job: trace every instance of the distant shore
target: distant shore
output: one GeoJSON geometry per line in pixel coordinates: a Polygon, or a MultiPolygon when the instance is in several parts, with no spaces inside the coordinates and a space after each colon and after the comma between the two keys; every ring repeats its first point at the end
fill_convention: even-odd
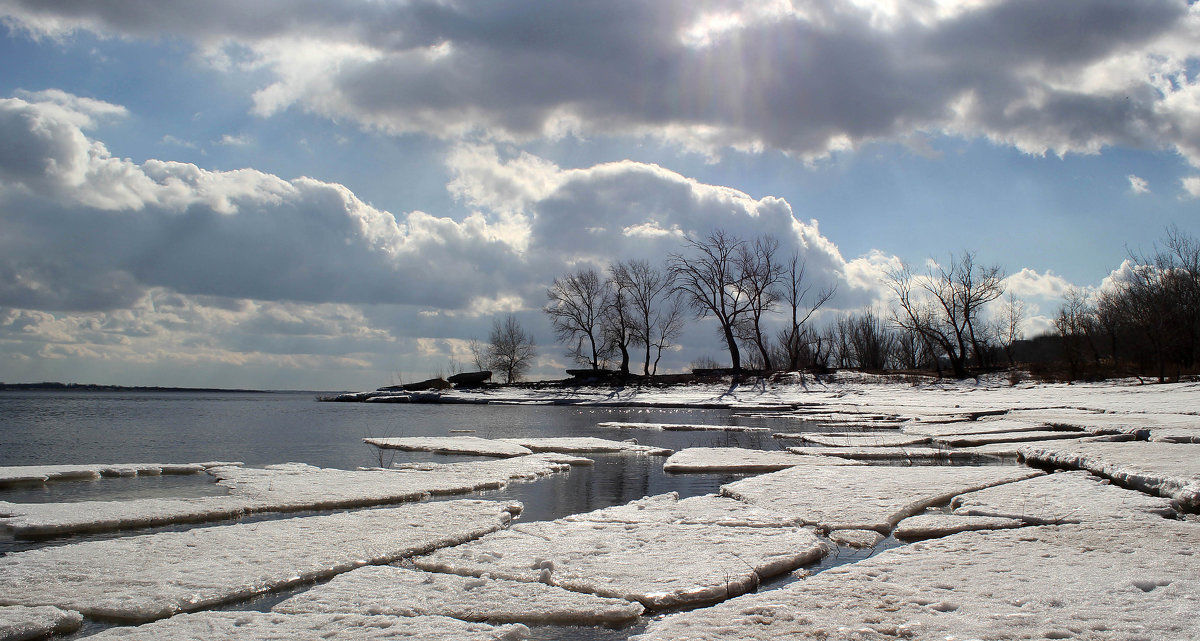
{"type": "Polygon", "coordinates": [[[0,382],[0,391],[66,391],[70,392],[81,391],[120,392],[200,392],[223,393],[277,393],[288,392],[293,390],[269,390],[226,388],[160,387],[162,386],[131,386],[92,384],[84,384],[53,382],[23,383],[6,383],[0,382]]]}

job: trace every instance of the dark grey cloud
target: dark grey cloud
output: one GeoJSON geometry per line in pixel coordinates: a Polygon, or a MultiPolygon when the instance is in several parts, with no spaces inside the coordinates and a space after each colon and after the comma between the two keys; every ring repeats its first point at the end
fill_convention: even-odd
{"type": "Polygon", "coordinates": [[[655,135],[702,148],[767,146],[809,156],[880,139],[903,139],[917,130],[986,137],[1030,151],[1093,151],[1111,143],[1183,150],[1197,163],[1198,133],[1185,123],[1200,91],[1187,65],[1197,63],[1198,11],[1182,0],[1012,0],[984,3],[851,3],[816,0],[792,5],[743,1],[571,2],[509,0],[481,3],[414,2],[178,2],[90,3],[0,0],[0,9],[12,23],[40,33],[63,33],[75,28],[122,36],[185,38],[211,49],[240,46],[277,77],[255,97],[262,113],[297,105],[314,112],[388,130],[454,137],[469,131],[501,136],[535,137],[577,130],[583,133],[655,135]],[[1161,78],[1171,76],[1185,99],[1164,94],[1161,78]]]}

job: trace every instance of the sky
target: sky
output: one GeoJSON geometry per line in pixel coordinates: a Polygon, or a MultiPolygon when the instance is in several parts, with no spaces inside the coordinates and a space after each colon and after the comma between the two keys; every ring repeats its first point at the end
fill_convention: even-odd
{"type": "MultiPolygon", "coordinates": [[[[0,380],[279,389],[361,389],[443,373],[470,361],[469,340],[485,339],[494,319],[512,312],[532,332],[540,349],[533,378],[554,378],[571,365],[541,309],[554,277],[628,258],[661,262],[687,239],[721,229],[748,239],[768,233],[805,258],[811,283],[838,286],[838,295],[814,322],[871,308],[885,315],[891,303],[880,276],[904,262],[919,269],[965,250],[1005,270],[1007,288],[1027,304],[1026,335],[1045,331],[1068,287],[1094,292],[1117,279],[1129,255],[1152,250],[1170,226],[1200,237],[1200,5],[1179,0],[867,0],[576,2],[321,0],[98,2],[0,0],[0,376],[0,380]]],[[[711,322],[695,321],[662,361],[667,372],[724,354],[711,322]]]]}

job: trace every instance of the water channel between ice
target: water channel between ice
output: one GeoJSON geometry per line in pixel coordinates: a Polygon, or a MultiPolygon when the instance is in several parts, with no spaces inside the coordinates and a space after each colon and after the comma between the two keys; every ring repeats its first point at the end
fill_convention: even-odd
{"type": "MultiPolygon", "coordinates": [[[[774,450],[793,444],[760,432],[672,432],[640,429],[620,430],[596,426],[605,421],[724,424],[764,427],[780,432],[844,430],[783,417],[738,417],[725,410],[587,408],[548,406],[402,405],[315,403],[309,394],[6,393],[0,396],[0,465],[75,463],[241,461],[251,466],[294,461],[341,469],[419,461],[454,462],[479,458],[382,450],[361,443],[363,437],[442,436],[454,433],[490,438],[529,436],[591,436],[619,440],[635,437],[640,443],[679,450],[689,447],[733,447],[774,450]]],[[[663,456],[586,455],[596,463],[530,482],[515,482],[501,490],[474,493],[473,497],[523,502],[522,522],[551,520],[673,491],[683,498],[715,492],[724,484],[749,476],[738,474],[668,474],[662,471],[663,456]]],[[[20,503],[218,495],[224,492],[207,474],[56,482],[0,491],[0,500],[20,503]]],[[[617,629],[532,626],[532,639],[622,640],[646,627],[645,618],[638,625],[617,629]]],[[[229,521],[200,525],[184,525],[92,536],[81,536],[34,542],[0,540],[0,553],[76,541],[225,524],[229,521]]],[[[871,550],[839,549],[805,571],[817,573],[901,544],[890,537],[871,550]]],[[[223,607],[228,610],[268,610],[283,598],[312,587],[305,585],[223,607]]],[[[83,638],[109,625],[90,621],[70,638],[83,638]]],[[[311,513],[259,514],[241,521],[291,518],[311,513]]],[[[793,573],[767,582],[759,590],[774,589],[797,579],[793,573]]]]}

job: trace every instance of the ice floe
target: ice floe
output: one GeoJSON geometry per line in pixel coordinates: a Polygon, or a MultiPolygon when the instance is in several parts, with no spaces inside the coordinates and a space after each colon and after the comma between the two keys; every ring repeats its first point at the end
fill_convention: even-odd
{"type": "Polygon", "coordinates": [[[867,468],[832,466],[800,466],[723,485],[720,493],[778,513],[800,518],[805,523],[828,529],[869,529],[888,534],[900,520],[918,513],[928,507],[949,502],[955,496],[970,491],[1032,477],[1043,473],[1026,468],[993,466],[921,466],[909,467],[875,466],[867,468]]]}
{"type": "Polygon", "coordinates": [[[633,622],[645,610],[639,603],[571,591],[537,582],[525,582],[434,573],[389,566],[371,566],[354,570],[284,601],[274,607],[273,611],[285,613],[344,613],[399,616],[440,615],[468,621],[503,623],[622,626],[633,622]]]}
{"type": "Polygon", "coordinates": [[[844,530],[834,530],[829,533],[829,539],[836,544],[853,548],[862,548],[873,547],[879,544],[885,537],[878,532],[871,530],[846,529],[844,530]]]}
{"type": "Polygon", "coordinates": [[[941,537],[961,532],[986,530],[1010,529],[1028,525],[1024,520],[993,516],[981,516],[950,514],[921,514],[906,518],[900,521],[893,532],[894,537],[903,541],[910,541],[941,537]]]}
{"type": "Polygon", "coordinates": [[[630,641],[688,640],[693,641],[773,641],[777,639],[1088,639],[1103,640],[1200,638],[1200,617],[1193,616],[1200,597],[1200,581],[1196,580],[1196,550],[1200,545],[1200,524],[1163,520],[1116,527],[1100,524],[1065,525],[964,533],[896,548],[849,565],[834,568],[776,590],[746,596],[709,608],[671,615],[651,623],[646,632],[630,641]]]}
{"type": "Polygon", "coordinates": [[[563,521],[571,522],[650,523],[752,527],[793,527],[801,524],[797,518],[775,513],[732,499],[715,495],[696,496],[680,500],[676,491],[665,494],[645,497],[626,504],[565,517],[563,521]]]}
{"type": "Polygon", "coordinates": [[[592,437],[527,437],[523,438],[507,438],[499,440],[524,447],[534,452],[579,453],[631,453],[661,456],[668,456],[672,454],[673,450],[623,441],[617,441],[592,437]]]}
{"type": "Polygon", "coordinates": [[[597,427],[620,429],[640,429],[674,431],[717,431],[740,432],[769,432],[770,428],[733,425],[685,424],[638,422],[622,422],[610,421],[598,423],[597,427]]]}
{"type": "Polygon", "coordinates": [[[1123,433],[1137,435],[1152,441],[1188,443],[1200,443],[1200,415],[1164,413],[1097,412],[1062,410],[1040,410],[1029,412],[1021,412],[1022,415],[1034,417],[1050,425],[1082,430],[1095,434],[1123,433]]]}
{"type": "Polygon", "coordinates": [[[81,626],[83,617],[77,612],[64,610],[50,606],[0,606],[0,641],[22,641],[45,638],[52,634],[63,634],[73,632],[81,626]]]}
{"type": "Polygon", "coordinates": [[[351,471],[321,468],[298,463],[272,465],[265,468],[215,467],[207,470],[231,491],[229,495],[197,498],[153,498],[118,501],[93,501],[69,503],[0,503],[0,527],[18,537],[27,538],[150,527],[180,523],[196,523],[233,518],[253,513],[365,507],[420,500],[436,495],[449,495],[501,488],[513,480],[528,480],[568,470],[571,464],[588,464],[591,460],[554,454],[537,454],[505,459],[446,464],[431,463],[400,470],[369,470],[351,471]]]}
{"type": "Polygon", "coordinates": [[[940,423],[908,422],[901,428],[904,433],[934,437],[1003,433],[1048,431],[1049,427],[1047,423],[1031,420],[1017,420],[1005,418],[1001,419],[940,423]]]}
{"type": "Polygon", "coordinates": [[[830,456],[806,456],[778,450],[758,450],[729,447],[700,447],[684,449],[670,456],[665,462],[663,468],[666,472],[679,473],[716,473],[720,472],[739,473],[767,472],[779,470],[798,465],[860,465],[861,463],[840,459],[830,456]]]}
{"type": "Polygon", "coordinates": [[[524,523],[472,542],[413,559],[417,567],[431,571],[539,582],[601,596],[638,601],[650,610],[720,601],[753,590],[763,579],[782,574],[823,557],[829,549],[809,529],[792,528],[574,521],[524,523]]]}
{"type": "Polygon", "coordinates": [[[62,465],[8,466],[0,467],[0,487],[70,480],[93,480],[105,477],[156,476],[166,474],[196,474],[204,472],[208,467],[229,464],[216,462],[179,464],[147,463],[92,464],[62,465]]]}
{"type": "Polygon", "coordinates": [[[1175,514],[1168,499],[1118,487],[1085,471],[1073,471],[1056,473],[960,495],[953,500],[954,514],[1007,517],[1019,519],[1030,523],[1047,524],[1088,520],[1117,520],[1135,518],[1154,518],[1170,517],[1175,514]]]}
{"type": "Polygon", "coordinates": [[[474,500],[456,500],[317,516],[212,527],[76,543],[19,552],[0,557],[0,605],[52,605],[81,612],[87,616],[132,621],[143,621],[166,617],[180,611],[197,610],[303,582],[327,577],[367,564],[378,564],[468,541],[506,526],[520,505],[474,500]]]}
{"type": "Polygon", "coordinates": [[[500,457],[511,457],[532,454],[532,450],[509,442],[470,436],[456,436],[452,437],[407,437],[385,438],[363,438],[364,442],[381,448],[408,451],[422,451],[446,454],[461,454],[500,457]]]}
{"type": "Polygon", "coordinates": [[[941,445],[953,447],[968,447],[985,445],[997,443],[1010,443],[1064,439],[1078,439],[1083,433],[1068,431],[1047,431],[1038,431],[1010,432],[934,437],[934,442],[941,445]]]}
{"type": "Polygon", "coordinates": [[[401,617],[340,614],[288,614],[247,611],[218,611],[186,614],[139,626],[112,628],[87,638],[99,641],[160,641],[164,639],[195,641],[235,639],[239,641],[487,641],[517,641],[529,637],[529,629],[519,624],[494,626],[438,616],[401,617]]]}
{"type": "Polygon", "coordinates": [[[796,439],[825,446],[836,447],[900,447],[924,444],[930,441],[929,437],[916,435],[894,434],[874,432],[868,432],[848,433],[841,432],[837,433],[814,433],[774,434],[776,438],[796,439]]]}
{"type": "Polygon", "coordinates": [[[1061,447],[1050,446],[1024,447],[1019,452],[1026,460],[1052,466],[1087,470],[1136,489],[1172,498],[1192,509],[1200,508],[1200,445],[1135,441],[1131,442],[1080,442],[1061,447]]]}
{"type": "Polygon", "coordinates": [[[787,447],[788,452],[804,456],[820,456],[845,460],[868,461],[899,461],[969,460],[976,455],[966,451],[918,446],[911,447],[787,447]]]}

